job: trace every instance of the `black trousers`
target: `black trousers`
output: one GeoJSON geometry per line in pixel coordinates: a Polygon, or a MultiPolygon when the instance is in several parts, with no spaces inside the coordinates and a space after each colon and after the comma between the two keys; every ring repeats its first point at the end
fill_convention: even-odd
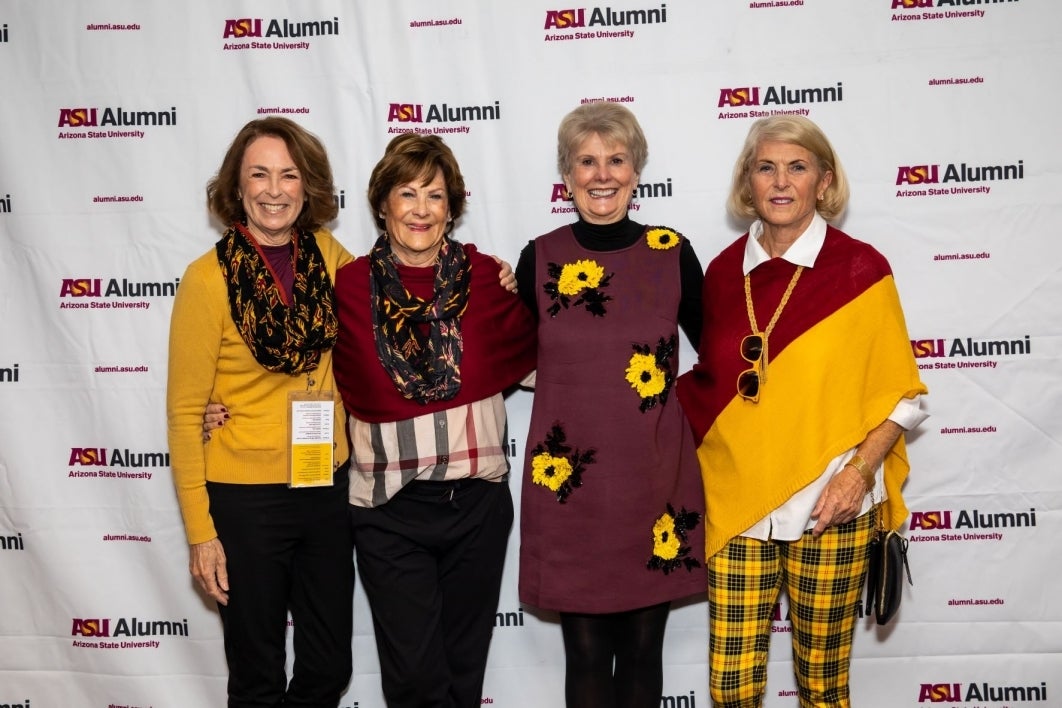
{"type": "Polygon", "coordinates": [[[513,506],[508,484],[476,480],[459,480],[452,482],[412,482],[387,503],[375,508],[351,507],[350,512],[360,578],[371,607],[381,670],[383,691],[389,708],[472,708],[480,705],[486,663],[499,597],[505,551],[513,519],[513,506]]]}
{"type": "Polygon", "coordinates": [[[253,485],[207,483],[211,514],[226,555],[230,587],[228,606],[219,606],[224,628],[224,642],[229,671],[229,708],[292,706],[335,708],[350,679],[352,668],[351,638],[354,573],[348,514],[347,467],[337,472],[332,487],[293,489],[277,484],[253,485]],[[284,674],[288,609],[294,623],[293,645],[295,656],[290,684],[284,674]]]}

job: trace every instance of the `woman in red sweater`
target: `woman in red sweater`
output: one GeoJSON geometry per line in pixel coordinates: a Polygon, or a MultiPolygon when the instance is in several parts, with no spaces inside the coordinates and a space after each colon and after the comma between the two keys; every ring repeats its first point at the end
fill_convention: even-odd
{"type": "Polygon", "coordinates": [[[535,327],[529,310],[500,284],[498,262],[450,236],[465,207],[465,183],[451,150],[436,136],[405,134],[393,139],[371,176],[367,197],[382,233],[370,253],[338,271],[336,286],[340,331],[335,350],[337,382],[349,415],[348,428],[354,451],[350,485],[350,516],[361,579],[372,610],[385,697],[390,708],[432,705],[471,708],[479,703],[513,509],[508,483],[507,422],[503,393],[534,369],[535,327]]]}

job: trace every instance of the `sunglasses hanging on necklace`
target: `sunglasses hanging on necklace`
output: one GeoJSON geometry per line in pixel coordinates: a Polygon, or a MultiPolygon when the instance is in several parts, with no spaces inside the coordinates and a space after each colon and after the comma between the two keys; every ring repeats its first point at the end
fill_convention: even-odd
{"type": "Polygon", "coordinates": [[[768,354],[768,340],[804,269],[804,266],[798,266],[765,330],[761,332],[757,325],[751,292],[750,274],[744,276],[744,288],[747,310],[752,333],[743,338],[739,348],[742,358],[753,366],[741,372],[737,380],[737,392],[744,399],[754,403],[758,403],[761,386],[767,382],[768,354]]]}

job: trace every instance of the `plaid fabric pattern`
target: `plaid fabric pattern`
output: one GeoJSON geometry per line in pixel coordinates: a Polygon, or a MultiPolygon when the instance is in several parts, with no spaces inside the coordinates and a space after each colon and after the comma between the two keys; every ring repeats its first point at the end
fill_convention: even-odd
{"type": "Polygon", "coordinates": [[[390,423],[369,423],[348,415],[348,426],[352,447],[352,467],[350,473],[349,502],[358,507],[376,507],[386,503],[412,480],[441,481],[471,478],[499,482],[507,479],[510,468],[507,453],[507,419],[503,396],[499,393],[477,402],[390,423]]]}
{"type": "Polygon", "coordinates": [[[788,591],[793,632],[793,656],[801,708],[849,708],[849,671],[852,640],[867,563],[867,553],[875,515],[868,513],[846,524],[828,529],[818,540],[808,532],[797,542],[773,542],[735,536],[721,551],[708,559],[710,630],[709,657],[711,699],[715,708],[756,708],[761,705],[766,686],[767,661],[773,610],[783,584],[788,591]]]}

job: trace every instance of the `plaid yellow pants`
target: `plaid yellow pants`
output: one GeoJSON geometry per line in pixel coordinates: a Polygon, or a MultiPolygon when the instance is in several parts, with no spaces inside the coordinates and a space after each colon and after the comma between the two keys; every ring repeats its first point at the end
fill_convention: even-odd
{"type": "Polygon", "coordinates": [[[873,513],[868,513],[844,525],[829,528],[818,540],[807,532],[796,542],[762,541],[737,536],[707,562],[709,583],[710,641],[709,651],[710,693],[714,708],[756,708],[761,706],[766,686],[772,612],[784,584],[789,594],[794,664],[801,708],[849,708],[849,671],[852,640],[867,563],[868,546],[873,528],[873,513]]]}

